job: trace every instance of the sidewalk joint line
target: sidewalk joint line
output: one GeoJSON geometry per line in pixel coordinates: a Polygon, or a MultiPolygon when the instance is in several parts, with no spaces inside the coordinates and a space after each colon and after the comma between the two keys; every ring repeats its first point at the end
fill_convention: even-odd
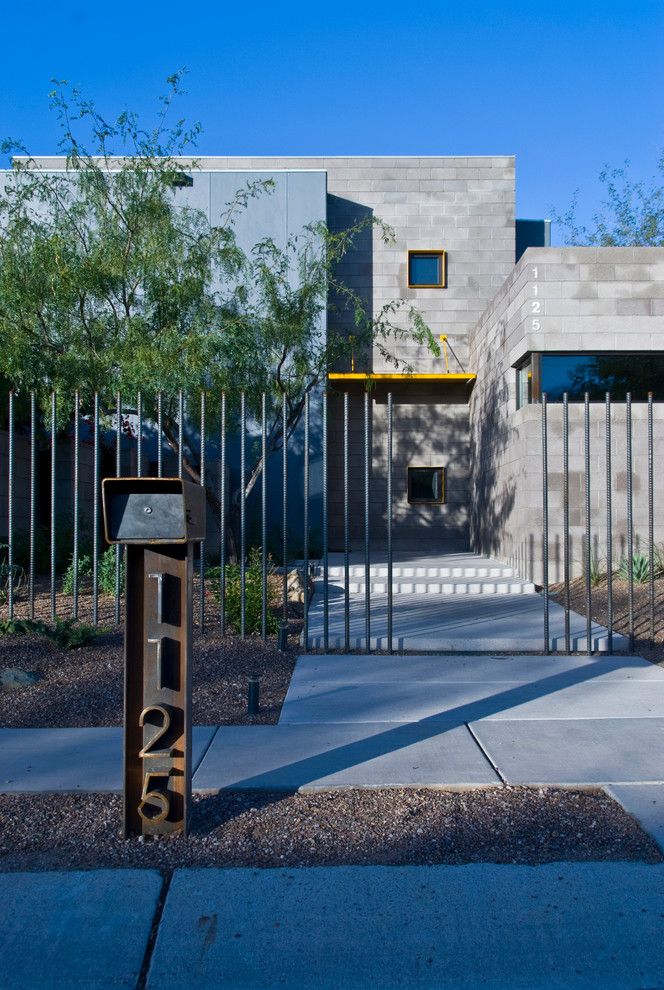
{"type": "Polygon", "coordinates": [[[507,786],[508,782],[504,776],[495,762],[494,762],[474,731],[470,723],[466,722],[465,725],[476,744],[483,755],[502,783],[507,786]]]}
{"type": "Polygon", "coordinates": [[[211,736],[200,757],[195,766],[192,766],[191,776],[193,785],[193,778],[195,774],[200,767],[210,748],[219,730],[220,726],[218,725],[214,727],[214,731],[211,736]]]}
{"type": "Polygon", "coordinates": [[[142,962],[140,971],[136,983],[135,990],[145,990],[148,975],[165,905],[174,871],[172,869],[162,873],[163,881],[156,907],[142,962]]]}

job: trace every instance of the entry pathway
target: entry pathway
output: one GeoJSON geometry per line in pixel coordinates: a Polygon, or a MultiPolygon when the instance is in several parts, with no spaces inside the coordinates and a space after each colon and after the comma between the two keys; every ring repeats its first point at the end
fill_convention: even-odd
{"type": "MultiPolygon", "coordinates": [[[[541,650],[544,646],[544,601],[531,582],[520,577],[512,567],[497,560],[470,553],[435,554],[419,555],[397,550],[393,563],[393,627],[391,648],[397,651],[512,651],[541,650]]],[[[371,559],[369,583],[371,607],[371,650],[387,650],[387,566],[385,554],[374,552],[371,559]]],[[[328,649],[343,649],[345,644],[345,571],[343,554],[329,554],[329,624],[328,649]]],[[[349,558],[349,644],[351,649],[365,649],[365,569],[362,554],[350,553],[349,558]]],[[[313,569],[316,580],[309,613],[309,641],[305,648],[325,649],[322,567],[319,561],[313,569]]],[[[550,601],[550,650],[565,650],[564,608],[550,601]]],[[[570,648],[574,651],[587,651],[586,619],[573,611],[570,615],[570,648]]],[[[608,651],[608,635],[605,627],[591,623],[592,651],[608,651]]],[[[613,652],[627,652],[630,644],[625,636],[613,633],[613,652]]]]}
{"type": "Polygon", "coordinates": [[[110,988],[144,986],[149,990],[281,987],[302,990],[417,987],[543,990],[662,990],[664,967],[664,865],[617,863],[558,863],[539,866],[476,864],[462,866],[348,867],[305,869],[180,869],[164,881],[154,870],[0,874],[0,943],[3,989],[20,990],[31,987],[110,988]]]}

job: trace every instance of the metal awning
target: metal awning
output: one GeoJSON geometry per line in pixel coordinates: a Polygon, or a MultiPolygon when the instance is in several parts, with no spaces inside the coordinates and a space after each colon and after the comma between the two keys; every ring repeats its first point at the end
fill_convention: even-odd
{"type": "Polygon", "coordinates": [[[364,381],[368,380],[385,381],[430,381],[454,381],[470,383],[476,381],[477,375],[473,373],[384,373],[332,372],[328,374],[328,380],[343,381],[364,381]]]}

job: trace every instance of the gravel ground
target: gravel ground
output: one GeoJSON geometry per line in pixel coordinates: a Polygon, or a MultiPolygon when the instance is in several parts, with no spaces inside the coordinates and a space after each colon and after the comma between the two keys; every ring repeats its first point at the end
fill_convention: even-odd
{"type": "MultiPolygon", "coordinates": [[[[48,640],[33,636],[0,636],[0,667],[18,667],[41,676],[35,685],[0,693],[0,727],[118,726],[123,722],[123,635],[117,631],[103,635],[95,642],[75,650],[61,650],[48,640]]],[[[277,722],[296,659],[296,635],[288,652],[280,652],[271,640],[264,644],[258,637],[222,637],[217,633],[195,634],[193,653],[193,724],[273,724],[277,722]],[[247,697],[247,677],[251,674],[261,674],[260,715],[250,718],[246,715],[247,697]]]]}
{"type": "Polygon", "coordinates": [[[346,790],[304,794],[249,792],[194,797],[193,831],[187,840],[180,836],[151,840],[119,838],[122,807],[119,795],[0,795],[0,871],[66,869],[121,866],[168,869],[184,866],[245,866],[258,867],[360,864],[415,864],[487,862],[536,864],[555,861],[622,860],[661,862],[664,858],[656,845],[621,807],[602,791],[580,792],[559,789],[498,787],[464,792],[426,790],[346,790]]]}
{"type": "MultiPolygon", "coordinates": [[[[635,634],[634,653],[664,666],[664,579],[657,579],[655,583],[655,639],[653,644],[650,639],[650,620],[649,585],[634,585],[634,630],[635,634]]],[[[614,631],[626,635],[629,631],[628,586],[626,581],[613,577],[613,589],[614,631]]],[[[597,586],[591,589],[591,615],[593,620],[606,626],[608,622],[607,595],[607,583],[605,577],[597,586]]],[[[586,612],[586,603],[585,580],[581,577],[570,584],[570,600],[572,609],[583,616],[586,612]]],[[[559,584],[551,587],[551,597],[564,606],[564,585],[559,584]]]]}

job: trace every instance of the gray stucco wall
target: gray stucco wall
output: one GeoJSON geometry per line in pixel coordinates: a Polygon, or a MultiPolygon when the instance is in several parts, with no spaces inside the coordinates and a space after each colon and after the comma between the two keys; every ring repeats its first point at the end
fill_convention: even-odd
{"type": "MultiPolygon", "coordinates": [[[[470,359],[479,374],[471,401],[471,462],[472,492],[471,537],[474,548],[516,564],[522,573],[542,583],[542,457],[540,404],[516,410],[516,363],[532,351],[664,351],[664,249],[618,248],[529,248],[470,335],[470,359]]],[[[606,480],[604,406],[591,404],[591,548],[601,562],[606,556],[606,480]]],[[[571,555],[573,575],[582,574],[585,526],[583,516],[584,469],[582,404],[569,404],[570,438],[571,555]]],[[[551,403],[548,414],[550,503],[551,581],[562,578],[562,406],[551,403]]],[[[622,557],[626,540],[626,429],[624,404],[615,403],[612,415],[614,561],[622,557]]],[[[647,537],[647,496],[646,403],[634,403],[634,523],[637,546],[643,546],[647,537]]],[[[664,405],[654,404],[655,464],[664,456],[664,405]]],[[[655,498],[656,542],[664,540],[664,505],[655,498]]]]}

